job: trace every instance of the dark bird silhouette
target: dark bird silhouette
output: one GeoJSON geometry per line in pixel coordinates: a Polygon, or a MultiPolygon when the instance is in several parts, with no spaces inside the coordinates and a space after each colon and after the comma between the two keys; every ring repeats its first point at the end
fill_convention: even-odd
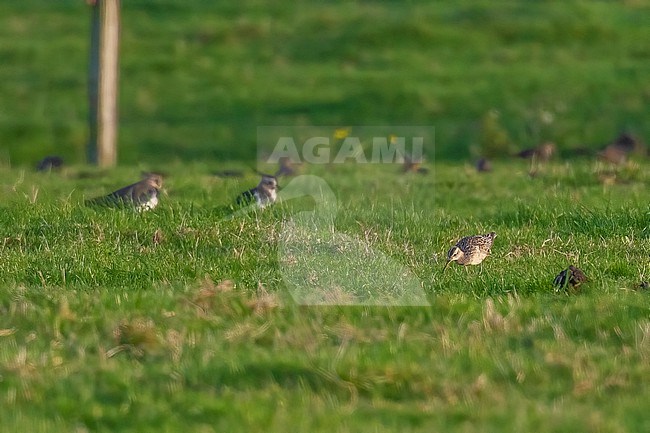
{"type": "Polygon", "coordinates": [[[629,133],[621,133],[611,144],[616,146],[620,148],[628,153],[637,153],[642,155],[646,153],[646,149],[644,145],[639,138],[629,133]]]}
{"type": "Polygon", "coordinates": [[[476,170],[479,172],[488,172],[492,171],[492,165],[489,160],[485,158],[482,158],[477,161],[476,166],[476,170]]]}
{"type": "Polygon", "coordinates": [[[579,269],[571,264],[570,266],[559,273],[554,279],[553,284],[557,290],[561,289],[566,291],[570,288],[573,289],[577,289],[580,285],[588,280],[584,273],[579,269]]]}
{"type": "Polygon", "coordinates": [[[162,175],[155,173],[145,173],[144,178],[140,181],[115,191],[107,195],[86,201],[86,205],[117,206],[124,206],[131,207],[140,212],[154,209],[158,204],[158,200],[159,192],[162,187],[162,175]]]}
{"type": "Polygon", "coordinates": [[[47,156],[37,163],[36,171],[51,171],[56,169],[60,169],[63,166],[64,162],[62,158],[58,156],[54,155],[55,156],[47,156]]]}

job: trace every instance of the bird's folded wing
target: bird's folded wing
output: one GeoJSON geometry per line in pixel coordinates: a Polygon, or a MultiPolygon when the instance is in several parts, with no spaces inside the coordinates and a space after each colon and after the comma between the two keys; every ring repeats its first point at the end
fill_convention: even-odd
{"type": "Polygon", "coordinates": [[[255,188],[249,190],[244,192],[238,196],[236,201],[237,205],[243,205],[250,204],[251,202],[255,200],[255,188]]]}
{"type": "Polygon", "coordinates": [[[92,199],[86,201],[86,204],[97,205],[106,205],[106,206],[123,204],[126,202],[130,202],[134,200],[134,187],[138,184],[132,184],[111,193],[105,196],[103,196],[92,199]]]}

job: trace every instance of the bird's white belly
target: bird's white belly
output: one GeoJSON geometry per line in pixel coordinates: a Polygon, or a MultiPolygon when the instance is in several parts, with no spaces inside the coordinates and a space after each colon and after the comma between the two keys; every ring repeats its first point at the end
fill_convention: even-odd
{"type": "Polygon", "coordinates": [[[158,199],[157,195],[153,195],[149,200],[141,204],[137,207],[138,212],[141,212],[151,210],[155,208],[158,204],[158,199]]]}
{"type": "Polygon", "coordinates": [[[481,263],[486,258],[488,254],[485,252],[476,252],[472,254],[471,254],[468,261],[466,261],[465,265],[477,265],[481,263]]]}
{"type": "Polygon", "coordinates": [[[270,204],[274,203],[276,200],[277,196],[276,191],[270,191],[268,196],[260,194],[257,192],[255,192],[255,196],[256,202],[259,208],[264,208],[270,204]]]}

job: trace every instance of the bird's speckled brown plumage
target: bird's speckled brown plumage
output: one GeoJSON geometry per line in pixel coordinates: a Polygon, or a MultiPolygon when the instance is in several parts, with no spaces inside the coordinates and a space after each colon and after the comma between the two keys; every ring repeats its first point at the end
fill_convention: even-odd
{"type": "Polygon", "coordinates": [[[490,233],[483,235],[468,236],[461,239],[447,252],[447,261],[443,270],[453,261],[455,261],[460,265],[479,265],[490,253],[495,237],[497,236],[495,232],[490,232],[490,233]]]}

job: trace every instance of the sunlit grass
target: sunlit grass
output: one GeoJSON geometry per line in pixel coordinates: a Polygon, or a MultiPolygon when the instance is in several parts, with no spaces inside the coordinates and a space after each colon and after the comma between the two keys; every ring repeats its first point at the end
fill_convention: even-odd
{"type": "MultiPolygon", "coordinates": [[[[0,399],[3,403],[2,427],[8,431],[175,431],[182,428],[198,431],[285,431],[299,428],[310,431],[443,430],[556,431],[560,430],[641,431],[647,428],[647,386],[650,333],[648,293],[637,286],[649,276],[650,237],[646,163],[625,185],[602,186],[595,163],[584,161],[568,165],[553,163],[531,180],[525,163],[496,164],[494,173],[479,176],[460,164],[430,166],[430,174],[400,174],[398,165],[308,166],[303,170],[322,177],[336,194],[339,212],[331,229],[409,268],[420,281],[430,304],[426,307],[341,306],[351,295],[333,287],[328,307],[298,307],[287,284],[280,247],[282,224],[298,211],[312,208],[310,203],[289,202],[260,213],[225,220],[226,209],[238,192],[257,183],[256,175],[224,180],[211,176],[211,165],[169,165],[161,206],[149,213],[83,207],[82,200],[138,179],[140,169],[127,167],[104,174],[73,167],[62,173],[40,174],[10,169],[1,173],[0,254],[0,399]],[[491,255],[480,267],[451,266],[443,275],[444,253],[459,237],[491,230],[499,233],[491,255]],[[569,263],[581,267],[590,279],[577,294],[555,293],[550,282],[569,263]]],[[[387,267],[377,274],[379,279],[391,273],[387,267]]]]}
{"type": "Polygon", "coordinates": [[[650,295],[639,283],[650,280],[650,173],[647,159],[636,158],[616,169],[591,160],[557,160],[530,176],[527,162],[496,160],[493,173],[478,174],[470,164],[444,162],[478,155],[478,146],[501,146],[499,154],[553,140],[564,157],[572,147],[603,145],[625,129],[648,139],[648,6],[643,2],[362,2],[296,3],[133,0],[122,2],[120,121],[119,157],[124,166],[109,172],[81,166],[87,138],[86,71],[90,11],[83,0],[41,1],[25,0],[0,3],[0,431],[50,432],[453,431],[649,431],[650,295]],[[248,165],[257,152],[257,126],[332,126],[331,136],[338,141],[351,133],[349,125],[419,125],[434,126],[436,148],[424,148],[429,174],[401,174],[399,165],[304,165],[301,172],[321,177],[334,194],[337,213],[328,219],[315,212],[319,232],[306,225],[287,233],[299,212],[310,212],[317,203],[301,197],[262,212],[229,216],[234,197],[259,181],[248,165]],[[166,173],[161,205],[151,212],[85,207],[82,202],[138,180],[143,169],[166,173]],[[493,252],[480,267],[443,269],[446,251],[462,236],[497,231],[493,252]],[[555,292],[553,277],[572,263],[590,278],[577,292],[555,292]],[[390,288],[401,289],[415,281],[429,306],[402,307],[390,288]],[[68,165],[62,172],[34,173],[31,167],[47,153],[62,155],[68,165]],[[327,306],[297,305],[296,279],[310,278],[300,289],[315,290],[327,306]],[[244,178],[218,178],[215,170],[242,170],[244,178]],[[288,269],[299,258],[302,268],[288,269]]]}

